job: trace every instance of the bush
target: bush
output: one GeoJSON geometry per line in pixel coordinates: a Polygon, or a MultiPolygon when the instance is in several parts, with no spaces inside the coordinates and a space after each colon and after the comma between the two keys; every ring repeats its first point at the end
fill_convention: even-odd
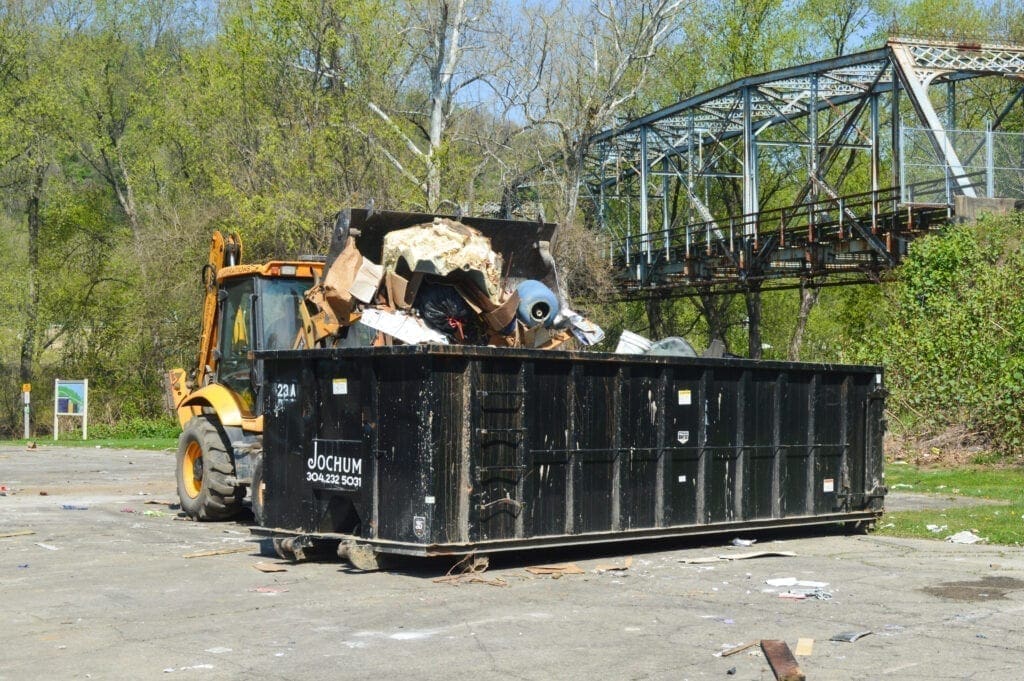
{"type": "Polygon", "coordinates": [[[877,312],[888,319],[868,342],[869,354],[878,358],[887,367],[887,381],[891,394],[889,406],[902,428],[910,435],[932,435],[953,426],[963,426],[982,443],[1005,452],[1018,454],[1024,451],[1024,291],[1024,215],[985,218],[975,225],[951,226],[942,234],[926,237],[913,244],[907,261],[897,270],[898,282],[889,289],[884,308],[877,312]]]}
{"type": "Polygon", "coordinates": [[[152,438],[177,438],[181,431],[180,427],[177,421],[170,418],[158,418],[150,419],[138,417],[121,420],[113,424],[90,424],[89,429],[90,439],[129,439],[152,438]]]}

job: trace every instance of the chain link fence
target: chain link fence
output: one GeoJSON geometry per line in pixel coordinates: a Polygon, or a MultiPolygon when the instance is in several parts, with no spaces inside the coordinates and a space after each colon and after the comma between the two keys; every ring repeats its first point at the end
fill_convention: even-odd
{"type": "Polygon", "coordinates": [[[941,204],[952,205],[954,196],[970,186],[978,197],[1024,199],[1024,133],[984,130],[949,130],[934,136],[929,128],[900,128],[900,161],[901,201],[908,204],[941,204]]]}

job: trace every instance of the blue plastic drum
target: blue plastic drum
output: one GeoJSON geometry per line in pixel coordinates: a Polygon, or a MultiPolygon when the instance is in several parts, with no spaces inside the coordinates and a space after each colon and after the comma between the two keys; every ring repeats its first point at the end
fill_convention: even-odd
{"type": "Polygon", "coordinates": [[[542,282],[535,280],[526,280],[519,284],[516,289],[520,298],[520,302],[517,311],[517,317],[529,328],[540,325],[549,326],[559,312],[560,306],[556,294],[542,282]]]}

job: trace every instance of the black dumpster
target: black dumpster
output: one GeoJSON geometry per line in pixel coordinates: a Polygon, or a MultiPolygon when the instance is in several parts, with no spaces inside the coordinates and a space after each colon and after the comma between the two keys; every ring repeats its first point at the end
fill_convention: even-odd
{"type": "Polygon", "coordinates": [[[265,417],[261,512],[254,533],[287,539],[296,549],[319,540],[336,540],[365,557],[379,552],[431,556],[807,525],[870,523],[882,513],[884,392],[881,368],[723,359],[684,358],[432,345],[265,353],[265,417]]]}

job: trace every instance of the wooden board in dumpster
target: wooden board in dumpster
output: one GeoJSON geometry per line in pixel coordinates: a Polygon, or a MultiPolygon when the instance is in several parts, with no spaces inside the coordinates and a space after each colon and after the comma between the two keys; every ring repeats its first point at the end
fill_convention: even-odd
{"type": "Polygon", "coordinates": [[[866,523],[880,516],[885,489],[882,468],[884,392],[880,368],[719,359],[577,353],[460,345],[420,345],[370,348],[270,352],[262,355],[265,363],[264,510],[259,534],[351,541],[381,552],[435,555],[806,525],[866,523]]]}

